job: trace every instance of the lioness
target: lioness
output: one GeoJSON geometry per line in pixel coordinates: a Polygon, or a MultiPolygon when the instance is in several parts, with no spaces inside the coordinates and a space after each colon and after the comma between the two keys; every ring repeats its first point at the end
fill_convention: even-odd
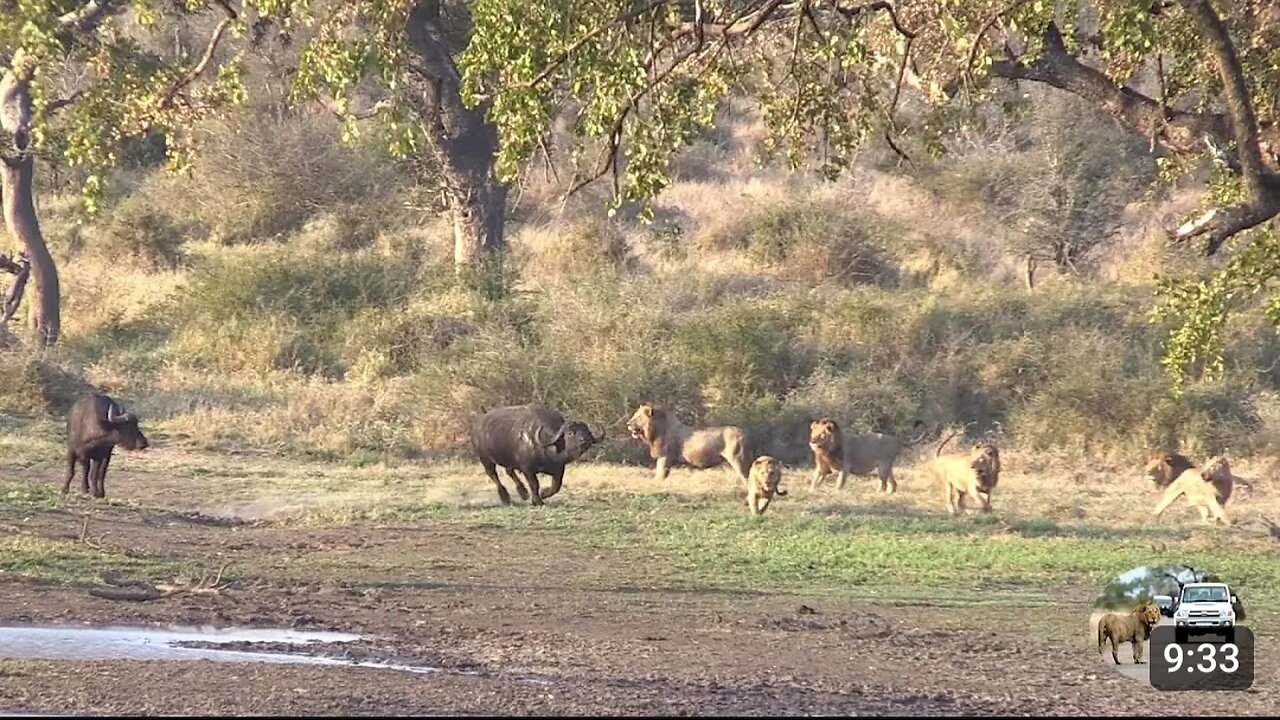
{"type": "Polygon", "coordinates": [[[1158,606],[1148,600],[1125,614],[1109,613],[1103,616],[1099,622],[1097,630],[1097,639],[1098,653],[1102,654],[1105,641],[1110,641],[1114,664],[1119,664],[1118,649],[1121,644],[1128,642],[1132,644],[1132,653],[1135,664],[1143,664],[1144,642],[1149,639],[1152,629],[1159,623],[1161,615],[1158,606]]]}
{"type": "Polygon", "coordinates": [[[747,490],[747,504],[753,515],[760,516],[764,513],[774,496],[787,496],[787,491],[779,487],[781,480],[781,464],[771,456],[765,455],[756,459],[751,466],[747,490]]]}
{"type": "Polygon", "coordinates": [[[942,449],[956,433],[952,432],[938,446],[930,471],[935,480],[941,484],[945,494],[945,500],[949,513],[953,515],[965,509],[966,496],[981,505],[983,512],[990,512],[992,492],[998,483],[1001,468],[998,448],[993,444],[986,442],[980,443],[967,453],[942,454],[942,449]]]}
{"type": "Polygon", "coordinates": [[[683,464],[699,469],[707,469],[727,462],[743,481],[748,481],[748,453],[745,433],[737,426],[717,426],[694,429],[684,424],[668,409],[650,404],[642,404],[627,422],[627,429],[632,436],[645,442],[651,457],[656,460],[655,477],[659,480],[667,479],[672,465],[683,464]]]}
{"type": "MultiPolygon", "coordinates": [[[[849,474],[868,475],[874,470],[878,475],[880,492],[895,493],[898,486],[893,471],[893,465],[903,449],[916,445],[924,439],[926,432],[922,432],[916,439],[905,441],[895,435],[872,433],[844,436],[839,424],[832,418],[824,417],[810,423],[809,444],[815,458],[815,470],[811,486],[812,491],[822,479],[833,472],[838,472],[837,489],[842,489],[849,474]]],[[[923,421],[916,421],[915,428],[923,426],[923,421]]]]}
{"type": "Polygon", "coordinates": [[[1161,499],[1153,510],[1153,518],[1157,518],[1180,496],[1185,495],[1189,506],[1198,509],[1202,522],[1210,522],[1210,515],[1214,524],[1220,522],[1224,525],[1231,525],[1223,507],[1224,500],[1231,495],[1233,478],[1224,460],[1216,457],[1211,473],[1206,473],[1195,467],[1185,470],[1165,490],[1161,499]]]}

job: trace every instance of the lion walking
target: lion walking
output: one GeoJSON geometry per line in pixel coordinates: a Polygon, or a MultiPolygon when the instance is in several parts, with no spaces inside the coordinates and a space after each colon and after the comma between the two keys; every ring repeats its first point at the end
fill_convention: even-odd
{"type": "Polygon", "coordinates": [[[782,497],[787,495],[787,491],[780,488],[781,476],[781,464],[771,456],[765,455],[756,459],[751,466],[747,490],[747,504],[753,515],[759,517],[763,514],[775,496],[782,497]]]}
{"type": "Polygon", "coordinates": [[[749,466],[751,461],[746,434],[741,428],[734,426],[719,426],[696,428],[685,425],[667,408],[650,404],[642,404],[628,420],[627,428],[631,436],[644,442],[655,462],[655,478],[660,481],[668,477],[672,466],[683,464],[698,469],[705,469],[727,464],[742,481],[748,481],[749,466]]]}
{"type": "Polygon", "coordinates": [[[990,512],[993,492],[999,481],[1001,466],[999,449],[993,444],[988,442],[980,443],[967,453],[942,454],[942,450],[957,432],[952,432],[938,445],[930,472],[943,491],[946,506],[950,514],[954,515],[965,509],[966,498],[980,506],[983,512],[990,512]]]}
{"type": "Polygon", "coordinates": [[[1114,663],[1119,664],[1118,652],[1119,646],[1127,642],[1132,644],[1132,652],[1135,665],[1144,663],[1144,644],[1150,637],[1153,628],[1159,623],[1161,615],[1158,606],[1148,600],[1126,613],[1108,613],[1100,619],[1096,633],[1098,653],[1102,655],[1105,642],[1109,642],[1114,663]]]}
{"type": "MultiPolygon", "coordinates": [[[[928,431],[922,431],[915,439],[905,440],[895,435],[878,433],[853,434],[845,435],[837,422],[828,416],[810,422],[809,445],[814,457],[815,470],[810,487],[814,491],[823,478],[837,472],[837,489],[843,489],[848,475],[870,475],[874,472],[879,480],[879,491],[888,494],[896,492],[898,484],[894,474],[894,464],[903,450],[922,442],[928,431]]],[[[918,428],[925,424],[918,420],[914,425],[918,428]]]]}

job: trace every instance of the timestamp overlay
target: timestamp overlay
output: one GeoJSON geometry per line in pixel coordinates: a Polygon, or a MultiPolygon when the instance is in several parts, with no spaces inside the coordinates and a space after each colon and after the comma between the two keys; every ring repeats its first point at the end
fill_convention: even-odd
{"type": "Polygon", "coordinates": [[[1149,678],[1152,686],[1160,690],[1234,690],[1239,691],[1251,688],[1254,680],[1254,635],[1248,627],[1237,626],[1229,633],[1190,631],[1166,625],[1155,628],[1150,641],[1151,653],[1149,678]]]}
{"type": "Polygon", "coordinates": [[[1245,589],[1228,577],[1220,576],[1207,569],[1175,564],[1155,563],[1134,568],[1113,579],[1095,599],[1090,617],[1089,649],[1102,662],[1126,677],[1159,690],[1240,691],[1251,689],[1254,682],[1254,633],[1245,623],[1246,615],[1241,593],[1245,589]]]}

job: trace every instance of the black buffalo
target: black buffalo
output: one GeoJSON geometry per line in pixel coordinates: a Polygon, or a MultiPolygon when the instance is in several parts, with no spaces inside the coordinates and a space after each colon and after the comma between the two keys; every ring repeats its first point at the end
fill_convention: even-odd
{"type": "Polygon", "coordinates": [[[501,465],[515,485],[521,499],[530,500],[533,505],[540,505],[560,490],[566,465],[582,456],[591,447],[605,439],[604,430],[596,437],[584,422],[566,421],[561,414],[537,404],[495,408],[483,413],[473,421],[470,434],[472,447],[489,477],[497,487],[499,497],[503,504],[511,504],[510,495],[497,475],[496,466],[501,465]],[[538,473],[551,475],[552,485],[549,489],[539,490],[538,473]],[[528,481],[528,491],[516,473],[518,469],[528,481]]]}
{"type": "Polygon", "coordinates": [[[137,416],[124,410],[116,401],[104,394],[95,392],[82,397],[70,409],[67,420],[67,454],[68,470],[62,493],[68,493],[78,460],[82,464],[81,473],[82,492],[89,492],[92,477],[92,493],[95,498],[105,498],[105,477],[112,454],[117,443],[128,450],[145,450],[150,443],[139,428],[137,416]]]}

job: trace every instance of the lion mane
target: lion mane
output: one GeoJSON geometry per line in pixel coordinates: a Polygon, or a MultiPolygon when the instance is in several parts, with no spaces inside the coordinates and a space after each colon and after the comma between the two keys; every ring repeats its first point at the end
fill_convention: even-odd
{"type": "MultiPolygon", "coordinates": [[[[1225,506],[1235,488],[1235,476],[1231,471],[1230,462],[1220,455],[1216,455],[1204,462],[1204,469],[1191,464],[1181,471],[1176,478],[1164,486],[1165,490],[1151,512],[1152,518],[1158,518],[1181,496],[1187,497],[1187,505],[1197,510],[1204,523],[1231,525],[1231,521],[1226,514],[1225,506]]],[[[1178,468],[1180,462],[1173,460],[1177,457],[1186,460],[1183,456],[1165,453],[1158,456],[1153,453],[1147,464],[1147,475],[1165,473],[1164,468],[1178,468]]]]}
{"type": "Polygon", "coordinates": [[[656,461],[655,476],[657,480],[666,480],[672,466],[681,464],[700,469],[707,469],[727,463],[742,481],[747,482],[750,462],[746,435],[741,428],[734,426],[715,426],[694,428],[684,424],[667,408],[647,403],[639,406],[627,423],[627,429],[632,436],[644,442],[651,458],[656,461]]]}
{"type": "Polygon", "coordinates": [[[747,490],[747,504],[754,516],[761,516],[765,511],[775,496],[782,497],[787,496],[787,491],[780,488],[781,476],[781,465],[773,456],[765,455],[755,459],[750,468],[747,490]]]}
{"type": "MultiPolygon", "coordinates": [[[[832,473],[837,473],[837,489],[843,489],[848,475],[869,475],[875,472],[879,480],[879,491],[891,494],[897,491],[897,482],[892,468],[902,450],[922,442],[927,433],[923,431],[913,440],[905,440],[893,434],[869,433],[845,436],[838,422],[828,416],[810,422],[809,433],[809,445],[814,457],[815,470],[810,489],[814,490],[823,479],[832,473]]],[[[916,421],[915,428],[923,426],[923,421],[916,421]]]]}
{"type": "Polygon", "coordinates": [[[992,494],[999,482],[1001,470],[1000,451],[994,444],[987,442],[978,443],[967,453],[942,454],[943,448],[956,433],[952,432],[939,445],[935,452],[935,457],[930,469],[934,478],[942,487],[948,512],[953,515],[964,510],[966,497],[981,506],[983,512],[991,512],[992,494]]]}
{"type": "Polygon", "coordinates": [[[1186,455],[1160,450],[1152,450],[1147,453],[1146,474],[1147,478],[1156,488],[1161,489],[1168,487],[1185,471],[1196,466],[1186,455]]]}
{"type": "Polygon", "coordinates": [[[1118,647],[1127,642],[1132,644],[1134,664],[1143,664],[1144,642],[1149,639],[1153,628],[1159,623],[1161,615],[1158,606],[1148,600],[1126,613],[1108,613],[1100,619],[1096,634],[1098,653],[1102,654],[1105,642],[1110,642],[1114,664],[1120,664],[1118,657],[1118,647]]]}

